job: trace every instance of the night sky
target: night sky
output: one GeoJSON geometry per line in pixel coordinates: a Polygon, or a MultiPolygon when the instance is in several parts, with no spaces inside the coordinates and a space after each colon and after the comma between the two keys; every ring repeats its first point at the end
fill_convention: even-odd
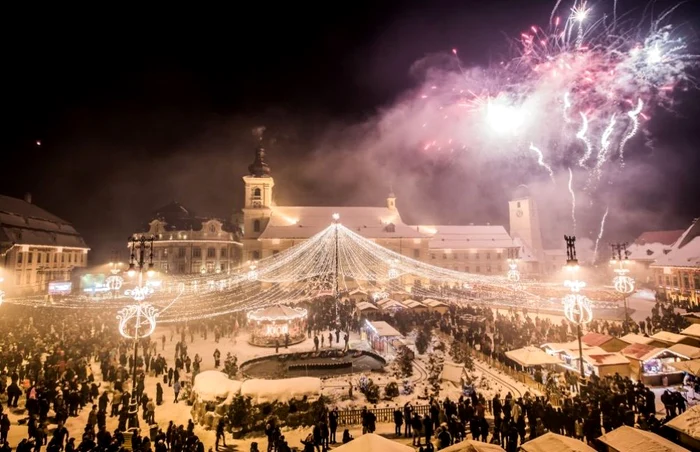
{"type": "MultiPolygon", "coordinates": [[[[410,67],[426,55],[458,48],[463,62],[484,65],[508,51],[505,34],[515,35],[533,23],[547,21],[554,1],[430,1],[329,2],[323,3],[254,2],[227,9],[184,9],[100,11],[33,11],[18,15],[7,25],[3,59],[6,73],[3,100],[6,126],[2,138],[4,165],[0,193],[18,197],[30,191],[36,204],[75,224],[93,249],[92,264],[108,259],[112,249],[125,247],[127,236],[148,220],[155,209],[175,199],[200,214],[228,217],[242,206],[241,178],[254,153],[253,127],[265,125],[270,164],[278,186],[277,200],[281,204],[382,204],[390,186],[364,176],[376,168],[354,167],[354,184],[334,185],[334,174],[303,174],[318,149],[318,137],[345,125],[361,123],[419,84],[410,67]]],[[[690,91],[674,114],[662,113],[653,128],[657,143],[674,151],[665,157],[647,153],[660,171],[647,183],[654,186],[632,202],[635,208],[653,214],[656,227],[683,228],[700,213],[699,93],[690,91]]],[[[433,159],[402,161],[392,154],[389,166],[397,171],[410,171],[416,185],[432,191],[423,198],[412,195],[399,176],[392,179],[404,217],[427,222],[505,222],[507,195],[520,181],[461,180],[462,167],[433,159]],[[478,184],[489,205],[455,207],[455,183],[478,184]],[[436,179],[451,181],[435,189],[436,179]]],[[[611,235],[629,240],[646,227],[632,217],[612,216],[611,235]]],[[[684,16],[689,23],[700,23],[697,5],[689,6],[684,16]]]]}

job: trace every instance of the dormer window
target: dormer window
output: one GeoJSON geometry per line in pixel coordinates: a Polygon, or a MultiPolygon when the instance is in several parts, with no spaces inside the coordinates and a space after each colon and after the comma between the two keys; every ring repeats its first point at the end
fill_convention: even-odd
{"type": "Polygon", "coordinates": [[[385,226],[385,231],[391,233],[395,233],[395,225],[392,223],[390,223],[385,226]]]}

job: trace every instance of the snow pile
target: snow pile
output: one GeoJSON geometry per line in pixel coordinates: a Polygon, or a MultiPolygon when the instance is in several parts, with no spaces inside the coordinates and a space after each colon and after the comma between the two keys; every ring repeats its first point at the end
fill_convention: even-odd
{"type": "Polygon", "coordinates": [[[296,378],[291,378],[275,380],[259,379],[252,379],[244,381],[240,389],[241,395],[250,397],[253,404],[278,401],[285,402],[294,398],[301,398],[305,396],[311,398],[319,397],[321,394],[321,379],[313,377],[300,377],[296,378]]]}
{"type": "Polygon", "coordinates": [[[220,418],[226,415],[228,408],[231,404],[234,397],[240,393],[242,384],[240,381],[231,380],[225,373],[213,370],[205,371],[197,375],[191,392],[189,401],[192,405],[191,415],[195,422],[208,428],[215,428],[220,418]]]}

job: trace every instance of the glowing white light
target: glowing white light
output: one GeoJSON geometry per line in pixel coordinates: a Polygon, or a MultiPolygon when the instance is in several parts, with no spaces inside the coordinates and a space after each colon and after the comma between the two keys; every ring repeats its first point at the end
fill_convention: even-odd
{"type": "Polygon", "coordinates": [[[338,221],[340,217],[339,213],[334,213],[332,214],[332,218],[334,221],[338,221]]]}
{"type": "Polygon", "coordinates": [[[509,281],[515,283],[520,281],[520,273],[518,269],[517,268],[517,263],[513,262],[512,262],[507,265],[509,265],[509,269],[507,273],[507,277],[509,281]]]}
{"type": "Polygon", "coordinates": [[[139,303],[139,304],[127,306],[120,310],[117,316],[119,323],[119,332],[123,337],[131,339],[138,339],[150,336],[156,328],[156,320],[158,313],[154,307],[147,303],[139,303]]]}
{"type": "Polygon", "coordinates": [[[532,143],[531,142],[529,149],[536,153],[538,157],[538,159],[537,163],[542,167],[546,169],[553,183],[554,181],[555,183],[554,174],[552,168],[547,164],[544,161],[544,157],[542,153],[539,148],[538,148],[532,143]]]}
{"type": "Polygon", "coordinates": [[[584,281],[572,280],[567,280],[565,281],[564,282],[564,286],[570,289],[572,292],[577,293],[587,285],[584,281]]]}
{"type": "Polygon", "coordinates": [[[659,48],[658,43],[651,48],[647,50],[646,61],[649,64],[657,64],[661,62],[662,60],[662,53],[660,49],[659,48]]]}
{"type": "Polygon", "coordinates": [[[576,138],[584,142],[585,148],[585,152],[579,161],[579,166],[585,167],[585,163],[590,157],[592,153],[592,145],[590,141],[586,136],[588,129],[588,118],[583,112],[579,112],[582,120],[581,127],[577,133],[576,138]]]}
{"type": "Polygon", "coordinates": [[[1,306],[4,301],[5,292],[1,290],[0,291],[0,304],[1,306]]]}
{"type": "Polygon", "coordinates": [[[520,108],[511,105],[507,105],[502,99],[489,99],[486,111],[486,119],[487,123],[492,130],[498,134],[515,134],[522,126],[526,116],[525,112],[520,108]]]}
{"type": "Polygon", "coordinates": [[[590,305],[590,301],[584,296],[579,294],[569,294],[564,299],[564,313],[566,318],[573,323],[579,325],[583,325],[591,322],[593,318],[592,310],[590,305]]]}
{"type": "Polygon", "coordinates": [[[116,275],[110,275],[110,276],[106,278],[105,283],[106,286],[109,290],[114,291],[119,291],[124,283],[124,279],[120,276],[116,275]]]}
{"type": "Polygon", "coordinates": [[[372,294],[372,298],[375,302],[380,300],[388,298],[389,294],[387,292],[383,292],[382,291],[378,292],[375,292],[372,294]]]}
{"type": "Polygon", "coordinates": [[[628,276],[624,275],[619,275],[613,278],[613,283],[616,291],[623,294],[629,294],[635,291],[635,283],[634,279],[628,276]]]}
{"type": "Polygon", "coordinates": [[[154,288],[148,285],[143,286],[138,286],[132,289],[125,290],[125,295],[130,296],[136,301],[142,301],[148,296],[154,293],[154,288]]]}
{"type": "Polygon", "coordinates": [[[395,268],[390,268],[388,272],[388,279],[394,279],[399,277],[399,271],[395,268]]]}

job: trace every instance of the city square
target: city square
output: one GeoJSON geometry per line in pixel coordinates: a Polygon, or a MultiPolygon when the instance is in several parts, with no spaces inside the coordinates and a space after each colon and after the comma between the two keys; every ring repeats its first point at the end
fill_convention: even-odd
{"type": "MultiPolygon", "coordinates": [[[[426,71],[418,87],[394,92],[391,102],[371,100],[372,120],[312,113],[315,133],[297,124],[307,113],[280,115],[277,98],[264,108],[229,99],[226,115],[207,105],[215,120],[161,113],[165,125],[139,117],[142,105],[167,105],[145,96],[117,116],[119,97],[111,87],[98,88],[112,101],[90,110],[99,97],[85,87],[85,101],[53,100],[62,114],[41,110],[48,120],[28,115],[14,131],[23,155],[42,174],[30,182],[16,175],[3,180],[0,198],[0,329],[0,452],[174,451],[380,451],[664,451],[699,450],[700,441],[700,200],[693,137],[697,135],[696,43],[675,20],[684,5],[672,5],[661,14],[577,0],[534,8],[528,14],[551,13],[548,26],[533,25],[516,35],[517,52],[500,63],[472,63],[455,48],[415,61],[410,70],[426,71]],[[110,167],[93,168],[94,149],[103,149],[110,167]],[[192,122],[203,128],[187,138],[178,136],[192,122]],[[333,120],[349,122],[339,132],[333,120]]],[[[242,74],[243,92],[265,91],[280,80],[258,81],[263,62],[242,74]]],[[[397,19],[411,11],[434,27],[439,8],[405,5],[385,13],[397,19]]],[[[152,61],[157,86],[181,72],[152,61]]],[[[188,98],[164,93],[182,112],[195,111],[188,98]]],[[[299,42],[322,42],[334,32],[323,29],[299,42]]],[[[405,33],[405,22],[377,18],[378,23],[405,33]]],[[[485,22],[508,15],[475,9],[485,22]]],[[[142,69],[129,70],[113,75],[119,84],[142,69]]],[[[222,84],[197,81],[224,98],[222,84]]],[[[389,39],[369,34],[369,43],[389,39]]],[[[357,4],[357,15],[373,9],[357,4]]],[[[140,67],[128,56],[124,67],[140,67]]],[[[290,96],[288,105],[306,105],[290,96]]]]}

